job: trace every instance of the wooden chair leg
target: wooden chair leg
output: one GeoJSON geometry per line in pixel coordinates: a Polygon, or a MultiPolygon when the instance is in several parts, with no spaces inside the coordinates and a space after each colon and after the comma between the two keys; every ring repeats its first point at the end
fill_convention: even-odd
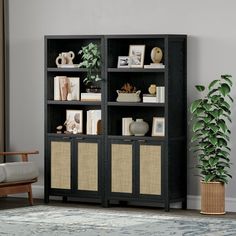
{"type": "Polygon", "coordinates": [[[29,203],[32,207],[33,204],[33,200],[32,191],[31,183],[29,186],[29,190],[28,195],[29,203]]]}

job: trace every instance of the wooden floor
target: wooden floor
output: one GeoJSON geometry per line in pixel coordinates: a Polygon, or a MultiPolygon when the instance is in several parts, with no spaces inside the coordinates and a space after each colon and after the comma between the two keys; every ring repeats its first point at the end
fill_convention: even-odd
{"type": "MultiPolygon", "coordinates": [[[[213,217],[229,219],[235,219],[236,221],[236,213],[228,212],[224,215],[215,216],[205,215],[200,214],[198,210],[193,210],[171,209],[170,212],[165,212],[162,208],[146,207],[122,206],[118,205],[113,205],[109,208],[111,209],[115,209],[119,211],[126,210],[132,211],[135,212],[148,212],[162,214],[178,215],[183,216],[207,217],[213,217]]],[[[0,213],[1,215],[1,210],[6,209],[11,209],[24,207],[29,206],[28,201],[26,198],[0,197],[0,213]]],[[[49,204],[47,205],[58,206],[63,206],[80,208],[84,208],[97,209],[102,207],[100,204],[90,203],[66,202],[51,200],[49,204]]],[[[43,205],[45,204],[42,199],[34,199],[34,205],[43,205]]]]}

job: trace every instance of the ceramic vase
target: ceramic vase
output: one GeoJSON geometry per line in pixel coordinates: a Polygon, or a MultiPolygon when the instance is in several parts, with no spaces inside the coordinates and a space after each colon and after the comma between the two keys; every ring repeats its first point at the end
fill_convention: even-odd
{"type": "Polygon", "coordinates": [[[143,119],[136,119],[136,121],[134,121],[130,124],[129,128],[131,133],[132,134],[136,136],[143,136],[148,132],[149,128],[149,126],[147,122],[143,121],[143,119]]]}

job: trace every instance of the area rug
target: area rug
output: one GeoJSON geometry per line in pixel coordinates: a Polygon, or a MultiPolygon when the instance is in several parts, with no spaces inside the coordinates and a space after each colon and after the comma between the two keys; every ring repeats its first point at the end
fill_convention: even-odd
{"type": "Polygon", "coordinates": [[[9,210],[0,210],[0,235],[23,236],[33,236],[37,235],[44,236],[56,236],[61,235],[65,236],[69,235],[72,236],[76,235],[89,236],[103,236],[138,235],[173,236],[236,236],[236,220],[230,220],[219,218],[202,217],[176,216],[169,214],[160,214],[153,212],[143,212],[123,210],[118,210],[110,208],[99,208],[99,209],[53,206],[40,205],[38,206],[28,207],[9,210]]]}

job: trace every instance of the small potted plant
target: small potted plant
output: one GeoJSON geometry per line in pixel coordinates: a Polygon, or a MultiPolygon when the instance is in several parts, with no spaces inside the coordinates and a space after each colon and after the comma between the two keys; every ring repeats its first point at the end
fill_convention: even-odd
{"type": "Polygon", "coordinates": [[[120,90],[117,90],[118,97],[116,98],[117,102],[140,102],[140,95],[141,91],[139,89],[137,92],[136,87],[135,87],[129,83],[125,83],[120,90]]]}
{"type": "Polygon", "coordinates": [[[82,47],[82,49],[77,53],[82,55],[82,62],[77,66],[88,69],[87,70],[87,75],[84,79],[83,82],[90,88],[87,88],[87,92],[100,92],[100,88],[97,83],[97,82],[101,81],[101,79],[98,74],[99,74],[99,70],[101,65],[101,53],[97,44],[91,43],[90,43],[86,46],[82,47]]]}
{"type": "Polygon", "coordinates": [[[202,98],[196,100],[191,104],[190,111],[192,113],[193,123],[193,136],[191,140],[194,152],[195,152],[198,159],[198,164],[196,167],[200,170],[201,182],[201,213],[206,214],[225,214],[225,185],[231,177],[229,173],[230,164],[230,149],[228,144],[230,139],[229,140],[230,131],[228,127],[228,123],[231,122],[231,110],[230,110],[233,100],[230,94],[232,85],[231,76],[229,75],[222,75],[219,79],[212,81],[209,85],[207,91],[203,85],[199,85],[195,86],[197,90],[202,96],[202,98]]]}

